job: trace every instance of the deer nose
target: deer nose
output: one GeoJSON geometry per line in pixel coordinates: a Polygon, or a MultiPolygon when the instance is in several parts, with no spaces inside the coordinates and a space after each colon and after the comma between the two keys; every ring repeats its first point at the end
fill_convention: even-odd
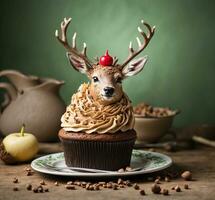
{"type": "Polygon", "coordinates": [[[110,96],[112,96],[114,92],[114,88],[112,87],[105,87],[104,89],[105,95],[110,96]]]}

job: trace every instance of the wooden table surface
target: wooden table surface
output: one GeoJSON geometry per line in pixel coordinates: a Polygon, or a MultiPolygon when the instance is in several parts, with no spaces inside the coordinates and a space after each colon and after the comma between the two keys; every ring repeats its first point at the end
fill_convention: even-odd
{"type": "MultiPolygon", "coordinates": [[[[120,199],[130,199],[134,200],[145,199],[149,200],[166,199],[176,200],[181,199],[192,200],[196,199],[200,200],[211,200],[215,199],[215,150],[212,148],[200,146],[193,150],[183,150],[175,152],[164,152],[173,159],[174,165],[169,169],[161,173],[164,173],[169,170],[179,172],[186,170],[192,171],[194,181],[185,181],[179,177],[167,182],[161,181],[160,187],[169,189],[170,193],[169,197],[161,194],[156,195],[151,192],[151,185],[154,183],[148,177],[160,175],[158,174],[160,173],[135,177],[130,180],[139,184],[140,188],[144,189],[146,193],[146,196],[141,196],[138,190],[136,190],[132,187],[123,188],[118,190],[108,189],[104,189],[97,191],[88,191],[85,189],[79,187],[75,190],[69,190],[65,189],[65,184],[70,179],[63,177],[45,176],[42,174],[36,172],[31,176],[26,176],[25,167],[30,167],[29,163],[20,165],[9,166],[0,161],[0,200],[19,200],[48,199],[46,200],[81,199],[88,200],[120,199]],[[26,184],[31,183],[33,186],[38,185],[41,180],[45,181],[50,192],[42,193],[35,193],[26,190],[26,184]],[[176,192],[170,188],[177,185],[181,186],[182,192],[176,192]],[[185,183],[189,184],[190,189],[186,191],[183,187],[185,183]],[[13,178],[16,177],[19,179],[19,183],[13,183],[13,178]],[[14,186],[18,187],[20,191],[13,191],[14,186]],[[54,185],[55,180],[59,182],[59,186],[54,185]]],[[[46,145],[41,145],[41,155],[50,152],[60,151],[60,144],[48,144],[46,145]]],[[[163,151],[157,150],[155,150],[161,152],[163,151]]],[[[91,179],[86,181],[92,181],[91,179]]]]}

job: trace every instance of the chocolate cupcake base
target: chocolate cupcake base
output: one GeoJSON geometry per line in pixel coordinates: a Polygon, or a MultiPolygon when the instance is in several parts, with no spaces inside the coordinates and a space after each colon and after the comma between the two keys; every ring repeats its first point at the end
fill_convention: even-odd
{"type": "Polygon", "coordinates": [[[119,131],[118,133],[110,134],[89,134],[83,133],[67,132],[61,129],[59,133],[59,137],[63,145],[66,165],[72,167],[78,167],[99,169],[110,170],[117,170],[121,168],[124,168],[130,165],[130,162],[132,151],[136,137],[136,132],[133,130],[131,130],[124,132],[119,131]]]}

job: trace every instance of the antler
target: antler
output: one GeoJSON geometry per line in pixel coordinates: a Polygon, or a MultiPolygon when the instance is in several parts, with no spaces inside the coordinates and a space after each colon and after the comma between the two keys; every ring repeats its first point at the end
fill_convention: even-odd
{"type": "Polygon", "coordinates": [[[92,63],[91,62],[87,57],[86,52],[87,48],[86,43],[83,43],[83,48],[82,52],[79,52],[76,47],[76,31],[74,34],[72,40],[72,46],[70,46],[67,40],[67,30],[69,23],[70,25],[71,19],[71,18],[66,19],[65,17],[64,19],[61,23],[61,38],[59,37],[58,30],[55,31],[55,35],[57,39],[58,39],[60,43],[62,43],[65,48],[71,53],[76,56],[83,59],[86,63],[88,66],[92,67],[92,63]]]}
{"type": "Polygon", "coordinates": [[[125,62],[120,66],[122,68],[128,64],[131,60],[144,50],[148,44],[154,34],[155,28],[155,27],[154,25],[151,29],[151,26],[147,23],[142,20],[141,19],[141,23],[146,26],[146,27],[149,31],[149,33],[147,36],[146,33],[139,27],[138,26],[138,30],[143,37],[144,38],[144,42],[142,44],[141,42],[139,38],[140,37],[136,37],[137,42],[139,47],[137,51],[134,51],[133,47],[132,46],[132,42],[130,42],[129,47],[129,55],[125,62]]]}

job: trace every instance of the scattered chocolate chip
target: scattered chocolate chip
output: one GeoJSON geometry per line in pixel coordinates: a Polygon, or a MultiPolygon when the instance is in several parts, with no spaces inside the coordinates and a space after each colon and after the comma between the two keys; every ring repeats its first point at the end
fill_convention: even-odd
{"type": "Polygon", "coordinates": [[[140,195],[146,195],[146,194],[144,189],[141,189],[140,191],[140,195]]]}
{"type": "Polygon", "coordinates": [[[13,187],[13,191],[18,191],[20,189],[17,187],[13,187]]]}
{"type": "Polygon", "coordinates": [[[192,179],[192,173],[189,171],[184,171],[181,175],[181,177],[187,181],[193,180],[192,179]]]}
{"type": "Polygon", "coordinates": [[[125,180],[127,181],[123,181],[125,182],[123,183],[129,187],[133,186],[132,185],[130,181],[129,180],[125,180]]]}
{"type": "Polygon", "coordinates": [[[120,189],[121,188],[122,188],[126,187],[122,184],[119,184],[120,189]]]}
{"type": "Polygon", "coordinates": [[[169,190],[167,189],[162,189],[162,194],[166,196],[167,195],[169,195],[169,190]]]}
{"type": "Polygon", "coordinates": [[[140,189],[139,184],[138,186],[136,182],[133,186],[135,190],[139,190],[140,189]]]}
{"type": "Polygon", "coordinates": [[[32,190],[32,185],[31,184],[27,184],[26,187],[27,190],[32,190]]]}
{"type": "Polygon", "coordinates": [[[113,187],[112,183],[107,183],[107,188],[112,188],[113,187]]]}
{"type": "Polygon", "coordinates": [[[113,184],[113,190],[118,190],[118,188],[117,184],[113,184]]]}
{"type": "Polygon", "coordinates": [[[94,190],[100,190],[99,184],[95,184],[94,186],[94,190]]]}
{"type": "Polygon", "coordinates": [[[187,184],[185,184],[184,187],[184,189],[189,189],[189,185],[187,184]]]}
{"type": "Polygon", "coordinates": [[[38,189],[39,188],[35,187],[31,190],[35,193],[38,193],[38,189]]]}
{"type": "Polygon", "coordinates": [[[181,188],[177,185],[175,188],[176,193],[177,192],[181,192],[181,188]]]}
{"type": "Polygon", "coordinates": [[[98,182],[98,183],[101,187],[103,185],[107,183],[105,182],[98,182]]]}
{"type": "Polygon", "coordinates": [[[37,188],[39,193],[43,193],[43,188],[40,184],[40,186],[37,187],[39,188],[37,188]]]}
{"type": "Polygon", "coordinates": [[[173,186],[172,185],[171,190],[175,190],[175,187],[173,186]]]}
{"type": "Polygon", "coordinates": [[[66,185],[65,188],[69,190],[75,190],[75,186],[73,185],[66,185]]]}
{"type": "Polygon", "coordinates": [[[40,180],[40,185],[45,185],[45,181],[43,179],[41,182],[40,180]]]}
{"type": "Polygon", "coordinates": [[[27,171],[26,176],[30,176],[33,175],[32,171],[27,171]]]}
{"type": "Polygon", "coordinates": [[[91,184],[89,187],[89,190],[93,191],[94,189],[94,188],[91,184]]]}
{"type": "Polygon", "coordinates": [[[18,178],[14,177],[13,179],[13,183],[18,183],[19,182],[18,178]]]}
{"type": "Polygon", "coordinates": [[[165,182],[170,182],[170,177],[167,176],[164,178],[165,182]]]}
{"type": "Polygon", "coordinates": [[[49,192],[49,189],[48,188],[44,188],[44,192],[49,192]]]}
{"type": "Polygon", "coordinates": [[[159,178],[157,178],[157,180],[156,178],[154,182],[157,184],[160,184],[161,183],[159,178]]]}
{"type": "Polygon", "coordinates": [[[151,191],[155,194],[160,194],[161,190],[160,186],[158,184],[154,184],[153,186],[152,184],[151,191]]]}

